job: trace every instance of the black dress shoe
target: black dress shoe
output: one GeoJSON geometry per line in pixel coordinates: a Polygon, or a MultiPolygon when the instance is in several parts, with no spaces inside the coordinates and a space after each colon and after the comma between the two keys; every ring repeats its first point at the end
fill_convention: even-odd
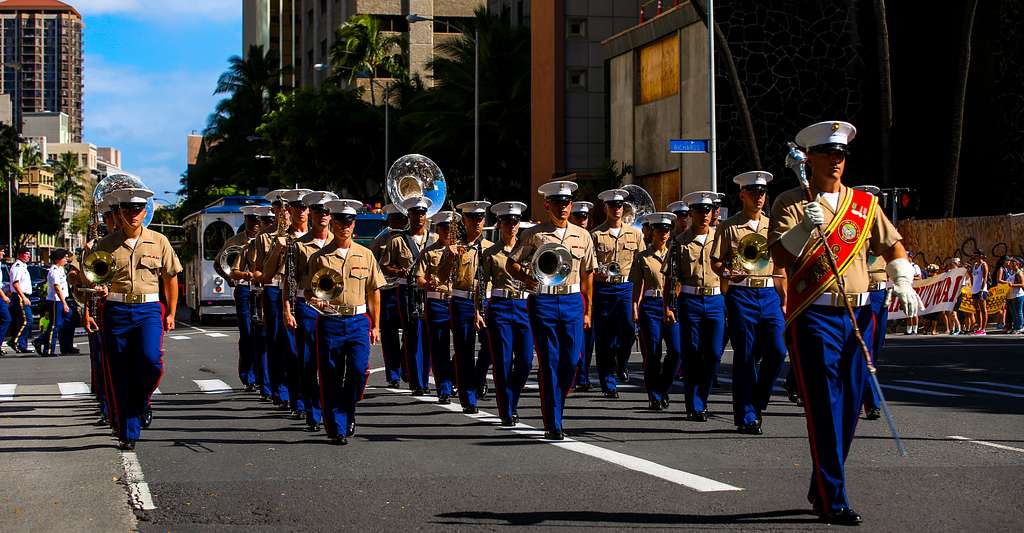
{"type": "Polygon", "coordinates": [[[882,416],[878,408],[873,408],[865,411],[865,418],[868,420],[877,420],[882,416]]]}
{"type": "Polygon", "coordinates": [[[348,441],[346,437],[342,436],[336,436],[328,438],[328,442],[333,445],[347,445],[348,441]]]}
{"type": "Polygon", "coordinates": [[[742,434],[753,435],[763,435],[762,425],[760,421],[756,421],[758,422],[749,423],[737,426],[737,431],[742,434]]]}
{"type": "Polygon", "coordinates": [[[387,384],[389,388],[399,388],[400,384],[398,380],[389,380],[387,384]]]}
{"type": "Polygon", "coordinates": [[[623,370],[619,370],[621,371],[618,371],[616,376],[619,381],[624,382],[628,382],[629,378],[629,374],[628,371],[623,370]]]}
{"type": "Polygon", "coordinates": [[[605,398],[613,399],[617,399],[620,398],[620,394],[616,391],[605,391],[603,394],[605,398]]]}
{"type": "Polygon", "coordinates": [[[142,428],[149,428],[152,422],[153,418],[153,413],[151,407],[147,407],[144,412],[140,423],[142,428]]]}
{"type": "Polygon", "coordinates": [[[574,392],[589,392],[591,388],[591,384],[587,383],[582,383],[584,384],[579,384],[575,385],[574,389],[574,392]]]}
{"type": "Polygon", "coordinates": [[[820,514],[819,516],[821,521],[833,525],[840,525],[855,526],[863,522],[861,515],[850,508],[842,508],[841,510],[820,514]]]}
{"type": "Polygon", "coordinates": [[[559,441],[564,440],[564,433],[561,431],[545,431],[544,438],[547,440],[559,441]]]}
{"type": "Polygon", "coordinates": [[[477,389],[477,398],[481,400],[486,400],[488,396],[489,392],[489,387],[486,383],[482,385],[477,389]]]}
{"type": "Polygon", "coordinates": [[[315,423],[311,424],[307,424],[306,429],[307,432],[311,432],[312,433],[317,432],[321,429],[321,425],[318,423],[315,423]]]}
{"type": "Polygon", "coordinates": [[[663,409],[661,400],[650,400],[649,405],[649,410],[656,411],[660,411],[663,409]]]}
{"type": "Polygon", "coordinates": [[[504,427],[511,427],[515,426],[516,422],[515,423],[512,419],[506,418],[502,418],[500,422],[500,425],[504,427]]]}
{"type": "Polygon", "coordinates": [[[707,422],[708,419],[708,415],[706,411],[697,413],[691,412],[686,414],[686,420],[690,421],[701,422],[707,422]]]}
{"type": "Polygon", "coordinates": [[[422,396],[426,393],[424,389],[420,388],[413,388],[411,392],[411,396],[422,396]]]}
{"type": "Polygon", "coordinates": [[[301,420],[305,418],[305,414],[296,410],[291,410],[289,414],[290,418],[291,418],[295,420],[301,420]]]}
{"type": "Polygon", "coordinates": [[[67,350],[62,350],[61,353],[63,355],[76,355],[81,353],[81,350],[73,347],[67,350]]]}
{"type": "Polygon", "coordinates": [[[447,405],[451,403],[451,400],[449,395],[445,394],[439,394],[438,397],[437,403],[441,405],[447,405]]]}
{"type": "Polygon", "coordinates": [[[45,355],[42,350],[41,344],[37,341],[33,341],[32,343],[34,350],[36,354],[41,356],[45,355]]]}
{"type": "Polygon", "coordinates": [[[796,404],[799,403],[800,398],[798,393],[795,388],[791,388],[787,386],[786,389],[789,401],[796,404]]]}
{"type": "Polygon", "coordinates": [[[120,440],[118,444],[118,449],[124,451],[132,451],[135,449],[136,441],[132,440],[120,440]]]}
{"type": "Polygon", "coordinates": [[[514,423],[518,423],[520,419],[520,418],[517,411],[515,410],[513,410],[512,416],[512,420],[514,423]]]}
{"type": "Polygon", "coordinates": [[[462,410],[463,414],[477,414],[479,413],[479,409],[475,406],[464,406],[462,410]]]}
{"type": "Polygon", "coordinates": [[[662,410],[666,410],[669,408],[670,404],[670,400],[668,398],[664,398],[660,401],[662,410]]]}
{"type": "Polygon", "coordinates": [[[251,384],[251,383],[245,385],[244,390],[247,392],[251,392],[255,390],[255,384],[251,384]]]}
{"type": "Polygon", "coordinates": [[[104,426],[108,424],[108,420],[106,416],[107,415],[101,414],[95,423],[96,425],[100,426],[104,426]]]}
{"type": "Polygon", "coordinates": [[[349,437],[354,436],[355,430],[356,425],[354,421],[350,421],[348,424],[346,433],[346,437],[349,437]]]}

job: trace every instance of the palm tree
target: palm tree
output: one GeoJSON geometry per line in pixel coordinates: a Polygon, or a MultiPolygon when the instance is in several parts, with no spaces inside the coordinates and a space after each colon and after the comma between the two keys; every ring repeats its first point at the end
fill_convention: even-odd
{"type": "Polygon", "coordinates": [[[36,146],[28,144],[22,146],[22,169],[29,169],[41,167],[45,164],[44,163],[41,153],[36,146]]]}
{"type": "Polygon", "coordinates": [[[952,143],[946,186],[944,217],[953,217],[955,210],[960,156],[962,141],[964,116],[969,70],[971,59],[971,44],[973,32],[973,27],[978,0],[969,0],[965,9],[965,15],[962,20],[961,51],[959,66],[959,75],[956,100],[953,107],[953,120],[952,143]]]}
{"type": "Polygon", "coordinates": [[[399,75],[403,72],[401,57],[405,40],[397,35],[386,35],[381,31],[379,19],[366,14],[353,16],[336,30],[336,42],[331,48],[329,55],[330,62],[335,71],[335,80],[342,76],[350,84],[354,84],[357,78],[367,76],[370,81],[371,104],[376,106],[374,82],[379,68],[393,78],[399,75]]]}
{"type": "Polygon", "coordinates": [[[231,98],[242,98],[251,103],[260,103],[265,111],[269,108],[274,96],[280,90],[279,79],[280,72],[276,65],[276,54],[270,50],[264,52],[262,45],[251,45],[246,58],[235,56],[229,57],[229,69],[221,74],[218,80],[214,94],[231,94],[231,98]]]}
{"type": "Polygon", "coordinates": [[[72,152],[64,152],[51,165],[54,178],[54,195],[62,221],[62,227],[59,237],[63,237],[64,230],[63,225],[66,209],[71,198],[82,198],[85,191],[80,181],[81,174],[83,170],[79,164],[78,155],[72,152]]]}

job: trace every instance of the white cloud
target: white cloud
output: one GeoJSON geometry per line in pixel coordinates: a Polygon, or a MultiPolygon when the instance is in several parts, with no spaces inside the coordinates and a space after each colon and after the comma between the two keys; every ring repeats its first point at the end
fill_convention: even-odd
{"type": "Polygon", "coordinates": [[[179,177],[186,167],[186,135],[193,130],[202,130],[219,97],[211,95],[219,72],[167,71],[149,72],[108,63],[100,56],[88,55],[85,61],[87,85],[85,107],[85,140],[99,146],[112,146],[122,150],[124,169],[141,176],[159,195],[166,190],[177,191],[179,177]]]}
{"type": "Polygon", "coordinates": [[[219,21],[241,19],[243,0],[65,0],[76,8],[83,16],[116,14],[149,19],[175,19],[190,18],[197,21],[214,19],[219,21]]]}

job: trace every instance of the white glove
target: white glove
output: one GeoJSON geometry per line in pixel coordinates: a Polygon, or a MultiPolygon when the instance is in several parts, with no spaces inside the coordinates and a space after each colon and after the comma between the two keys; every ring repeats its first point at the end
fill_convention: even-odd
{"type": "Polygon", "coordinates": [[[820,205],[816,202],[804,202],[804,215],[800,223],[789,230],[781,236],[780,241],[784,248],[791,254],[797,257],[801,256],[806,245],[810,238],[813,231],[820,225],[824,223],[824,213],[820,205]]]}
{"type": "Polygon", "coordinates": [[[889,262],[886,266],[887,274],[894,282],[893,294],[900,302],[902,310],[907,317],[916,317],[923,306],[921,298],[912,286],[914,274],[914,270],[913,266],[907,258],[900,258],[889,262]]]}

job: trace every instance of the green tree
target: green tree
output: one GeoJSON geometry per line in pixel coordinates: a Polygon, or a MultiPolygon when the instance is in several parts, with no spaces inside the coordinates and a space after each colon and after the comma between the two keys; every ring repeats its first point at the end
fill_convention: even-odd
{"type": "Polygon", "coordinates": [[[6,191],[7,187],[11,180],[20,178],[22,170],[18,164],[19,142],[19,137],[15,128],[9,125],[0,123],[0,174],[2,174],[2,183],[0,183],[0,190],[6,191]]]}
{"type": "Polygon", "coordinates": [[[21,147],[22,163],[22,169],[29,169],[43,167],[45,163],[39,150],[36,146],[30,144],[26,144],[21,147]]]}
{"type": "Polygon", "coordinates": [[[360,76],[369,78],[370,84],[371,104],[376,105],[374,82],[379,72],[385,73],[390,77],[400,77],[403,71],[402,50],[406,40],[398,35],[388,35],[381,31],[379,19],[371,15],[362,14],[351,17],[336,30],[336,39],[329,52],[329,60],[336,73],[331,77],[335,80],[344,79],[352,86],[360,76]]]}
{"type": "MultiPolygon", "coordinates": [[[[32,195],[19,194],[12,197],[12,212],[14,247],[24,246],[29,238],[37,234],[56,235],[61,231],[63,224],[55,201],[32,195]]],[[[7,201],[0,202],[0,229],[3,235],[7,236],[7,201]]]]}
{"type": "Polygon", "coordinates": [[[81,183],[81,176],[83,169],[79,164],[78,155],[70,151],[59,155],[57,159],[52,163],[51,168],[54,178],[54,194],[59,216],[64,220],[64,215],[70,198],[83,198],[84,188],[81,183]]]}

